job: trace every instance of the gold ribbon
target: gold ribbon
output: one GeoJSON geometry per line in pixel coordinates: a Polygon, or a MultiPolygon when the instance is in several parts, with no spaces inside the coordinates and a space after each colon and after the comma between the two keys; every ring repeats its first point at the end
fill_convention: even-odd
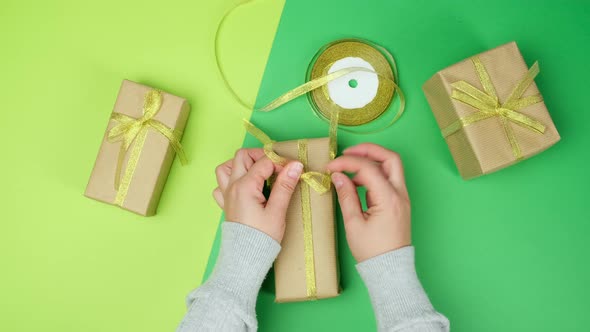
{"type": "Polygon", "coordinates": [[[538,121],[518,111],[518,110],[543,101],[542,96],[539,94],[525,97],[521,97],[539,73],[539,67],[536,61],[524,77],[517,82],[506,101],[501,104],[488,73],[485,67],[477,55],[471,58],[484,91],[478,89],[465,81],[459,81],[451,84],[453,89],[451,97],[478,110],[477,112],[459,119],[442,130],[442,134],[445,138],[472,124],[488,118],[499,117],[507,138],[512,148],[513,154],[517,160],[522,159],[522,153],[519,145],[510,123],[511,122],[538,133],[543,134],[545,130],[545,125],[538,121]]]}
{"type": "MultiPolygon", "coordinates": [[[[215,33],[214,42],[214,52],[216,64],[225,87],[236,101],[247,110],[266,112],[273,110],[290,101],[326,85],[330,82],[352,73],[357,72],[367,72],[375,74],[386,84],[390,85],[393,89],[399,93],[400,101],[400,105],[396,113],[388,123],[381,127],[373,130],[362,131],[344,127],[341,130],[354,133],[363,134],[377,133],[391,126],[398,121],[404,112],[405,108],[405,98],[401,89],[393,80],[383,73],[361,67],[353,67],[345,68],[323,76],[310,80],[303,84],[292,89],[270,103],[266,106],[258,109],[254,106],[243,100],[229,82],[226,75],[219,56],[219,38],[220,32],[230,14],[238,8],[253,2],[255,0],[245,0],[226,11],[219,22],[215,33]]],[[[397,70],[393,57],[385,48],[367,41],[360,41],[366,44],[373,47],[382,53],[388,60],[391,64],[395,76],[397,76],[397,70]]],[[[338,110],[331,110],[329,117],[330,121],[339,118],[338,110]]],[[[338,120],[335,127],[338,128],[338,120]]],[[[317,116],[316,112],[313,113],[317,116]]]]}
{"type": "MultiPolygon", "coordinates": [[[[304,243],[304,252],[306,272],[307,295],[309,299],[317,299],[317,292],[315,270],[313,239],[312,220],[311,209],[310,186],[307,181],[303,181],[300,185],[301,193],[302,214],[304,243]]],[[[298,158],[304,166],[304,170],[306,173],[308,168],[307,147],[308,147],[306,138],[298,141],[298,158]]]]}
{"type": "Polygon", "coordinates": [[[318,89],[309,92],[307,96],[315,115],[321,119],[329,119],[331,111],[337,110],[341,113],[339,122],[345,130],[356,133],[366,133],[369,128],[368,124],[379,118],[386,119],[386,112],[390,119],[388,123],[377,128],[382,130],[390,126],[397,120],[399,113],[403,113],[403,102],[397,109],[397,113],[392,110],[388,112],[395,97],[396,91],[400,90],[398,86],[391,83],[399,80],[394,58],[387,50],[380,46],[367,40],[355,39],[342,39],[330,43],[320,48],[311,61],[307,70],[306,79],[311,80],[327,75],[334,64],[344,58],[350,57],[362,59],[371,65],[371,70],[379,74],[376,96],[364,106],[354,109],[346,109],[335,103],[330,96],[327,86],[325,85],[318,89]],[[356,126],[367,125],[360,128],[356,126]]]}
{"type": "MultiPolygon", "coordinates": [[[[274,140],[270,139],[265,133],[249,121],[244,119],[244,126],[249,133],[262,143],[265,155],[276,165],[284,166],[288,163],[287,159],[277,154],[273,149],[274,140]]],[[[300,178],[304,182],[321,195],[327,192],[331,189],[331,183],[330,174],[311,171],[304,171],[300,178]]],[[[304,169],[306,167],[305,163],[300,160],[304,165],[304,169]]],[[[329,155],[333,155],[331,151],[329,155]]]]}
{"type": "Polygon", "coordinates": [[[121,207],[126,198],[130,183],[137,165],[149,128],[154,129],[168,139],[170,144],[178,155],[182,165],[187,164],[187,159],[180,142],[182,136],[182,132],[177,130],[173,130],[169,128],[161,122],[152,118],[160,111],[162,100],[162,95],[160,91],[153,89],[146,93],[141,117],[136,119],[119,113],[113,113],[111,119],[117,122],[117,125],[108,132],[107,141],[111,143],[121,142],[116,171],[115,176],[115,189],[117,189],[117,193],[114,204],[121,207]],[[132,143],[135,143],[128,159],[122,179],[121,176],[123,163],[127,152],[132,143]]]}

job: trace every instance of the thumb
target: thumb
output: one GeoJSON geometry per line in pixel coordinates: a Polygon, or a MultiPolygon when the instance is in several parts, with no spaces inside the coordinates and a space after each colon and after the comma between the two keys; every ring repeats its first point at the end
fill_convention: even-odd
{"type": "Polygon", "coordinates": [[[296,187],[303,170],[303,164],[300,162],[292,162],[285,167],[279,173],[271,191],[266,207],[274,213],[285,215],[292,195],[296,187]]]}
{"type": "Polygon", "coordinates": [[[339,204],[342,211],[344,224],[346,228],[352,223],[363,221],[364,217],[356,186],[354,184],[351,179],[344,174],[339,172],[336,172],[331,175],[334,186],[336,188],[339,204]]]}

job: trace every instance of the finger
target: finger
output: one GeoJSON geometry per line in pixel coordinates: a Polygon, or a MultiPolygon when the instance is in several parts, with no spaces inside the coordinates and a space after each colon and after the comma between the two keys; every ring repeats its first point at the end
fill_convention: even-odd
{"type": "Polygon", "coordinates": [[[263,157],[254,163],[243,178],[244,185],[250,186],[253,191],[262,193],[264,186],[265,182],[275,171],[275,166],[269,158],[263,157]]]}
{"type": "Polygon", "coordinates": [[[354,184],[344,173],[336,172],[331,174],[332,181],[336,190],[340,207],[342,212],[345,228],[349,224],[365,220],[364,217],[356,186],[354,184]]]}
{"type": "Polygon", "coordinates": [[[359,185],[365,186],[367,190],[375,193],[377,197],[388,197],[393,192],[393,187],[387,180],[380,167],[370,160],[366,158],[348,155],[343,155],[330,162],[327,167],[329,171],[336,172],[344,172],[355,173],[353,181],[359,185]]]}
{"type": "Polygon", "coordinates": [[[406,187],[403,167],[401,159],[398,153],[387,149],[379,145],[368,143],[363,143],[344,150],[342,154],[367,158],[380,163],[383,170],[388,179],[397,190],[402,191],[406,191],[406,187]]]}
{"type": "Polygon", "coordinates": [[[257,161],[265,156],[264,150],[261,148],[243,148],[241,149],[246,151],[245,152],[253,161],[257,161]]]}
{"type": "Polygon", "coordinates": [[[222,191],[218,186],[213,192],[212,195],[219,207],[223,209],[224,207],[224,199],[222,191]]]}
{"type": "Polygon", "coordinates": [[[230,177],[229,182],[232,182],[244,176],[253,165],[257,161],[265,157],[263,149],[252,149],[242,148],[237,151],[233,159],[232,164],[232,171],[230,177]]]}
{"type": "Polygon", "coordinates": [[[277,219],[283,219],[288,207],[290,200],[299,180],[300,177],[303,171],[303,164],[300,162],[291,162],[279,173],[271,191],[267,205],[267,209],[273,214],[277,214],[277,219]]]}
{"type": "Polygon", "coordinates": [[[217,166],[215,170],[216,176],[217,181],[218,185],[222,192],[226,190],[228,184],[232,173],[232,167],[233,159],[231,159],[217,166]]]}

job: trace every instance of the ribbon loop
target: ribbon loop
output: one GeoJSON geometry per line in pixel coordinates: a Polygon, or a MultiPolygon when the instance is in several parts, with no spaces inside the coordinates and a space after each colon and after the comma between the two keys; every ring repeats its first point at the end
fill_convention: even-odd
{"type": "Polygon", "coordinates": [[[522,155],[521,151],[510,123],[511,122],[538,133],[543,134],[545,131],[545,125],[529,116],[519,112],[518,110],[543,101],[542,97],[538,94],[533,96],[521,97],[524,93],[533,82],[539,71],[538,63],[536,61],[523,78],[519,80],[504,103],[500,103],[495,89],[488,73],[485,67],[478,56],[471,58],[484,92],[464,81],[459,81],[451,84],[452,89],[451,98],[470,106],[479,112],[460,118],[442,130],[443,137],[447,137],[459,131],[459,130],[476,122],[493,117],[499,117],[505,133],[511,146],[516,159],[521,159],[522,155]]]}

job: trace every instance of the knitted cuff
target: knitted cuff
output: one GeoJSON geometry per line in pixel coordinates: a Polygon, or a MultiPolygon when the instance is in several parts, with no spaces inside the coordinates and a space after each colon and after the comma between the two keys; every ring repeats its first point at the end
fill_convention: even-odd
{"type": "Polygon", "coordinates": [[[238,223],[225,221],[222,226],[221,246],[215,267],[211,276],[207,282],[208,286],[219,288],[232,294],[249,307],[255,306],[257,295],[264,279],[281,249],[280,244],[266,234],[254,228],[238,223]]]}

